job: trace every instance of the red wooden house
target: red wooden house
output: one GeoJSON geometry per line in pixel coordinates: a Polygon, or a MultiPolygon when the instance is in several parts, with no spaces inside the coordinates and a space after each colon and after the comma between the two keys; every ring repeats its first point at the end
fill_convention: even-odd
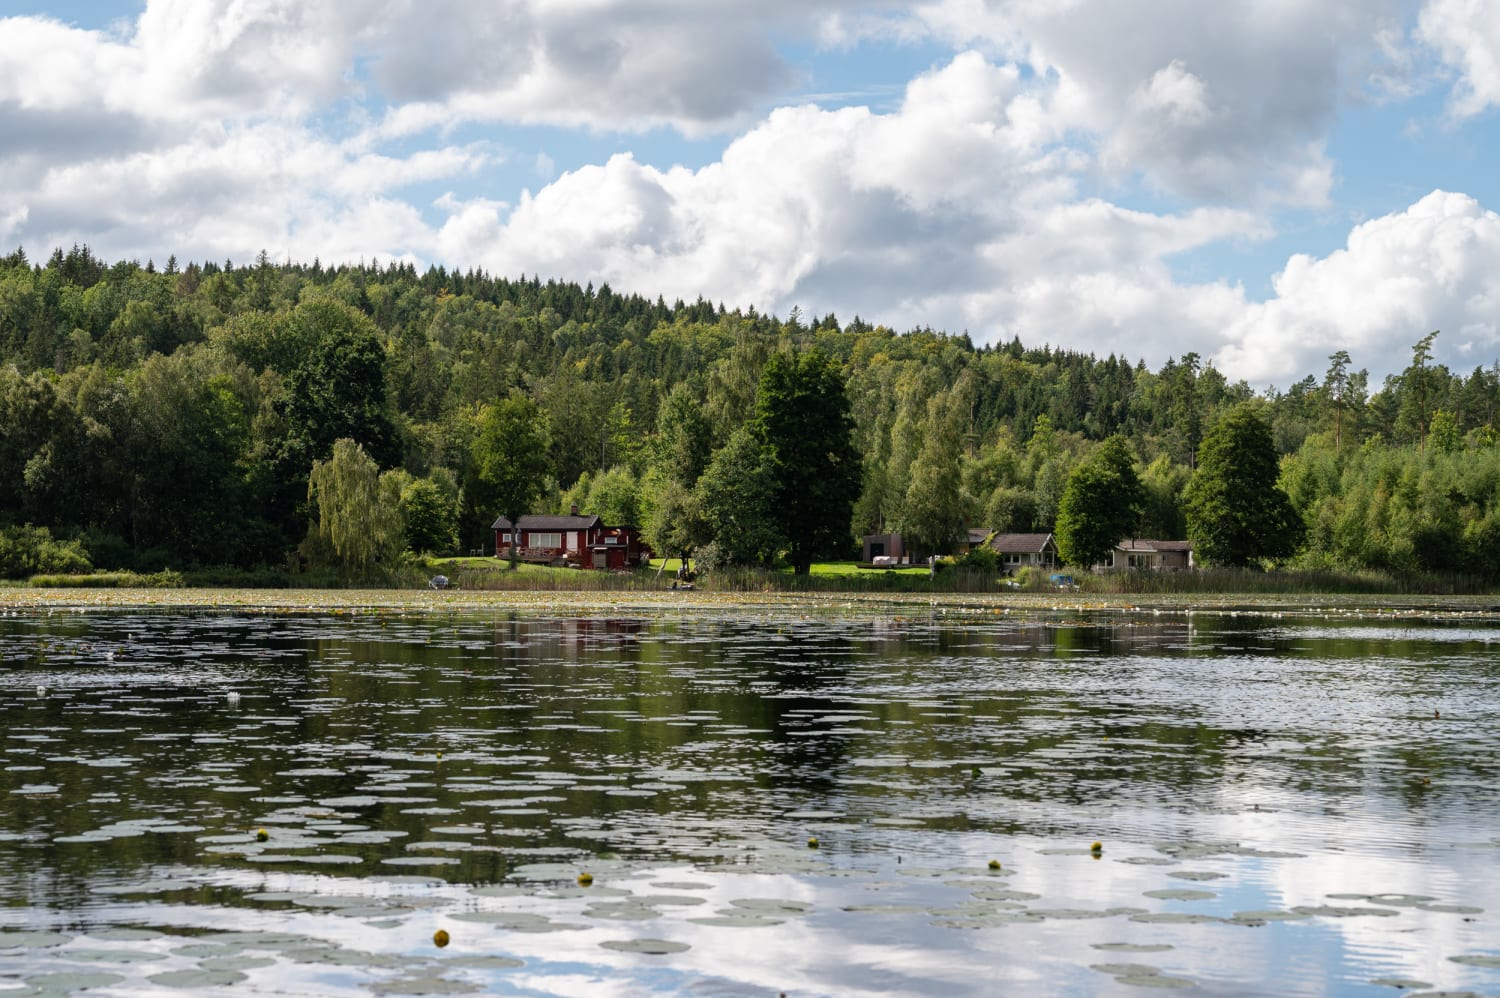
{"type": "Polygon", "coordinates": [[[523,514],[514,527],[508,517],[501,516],[494,523],[496,557],[509,559],[513,542],[517,547],[519,560],[605,570],[625,570],[644,563],[651,557],[651,550],[642,540],[636,528],[629,526],[607,526],[598,515],[579,515],[575,506],[568,515],[523,514]]]}

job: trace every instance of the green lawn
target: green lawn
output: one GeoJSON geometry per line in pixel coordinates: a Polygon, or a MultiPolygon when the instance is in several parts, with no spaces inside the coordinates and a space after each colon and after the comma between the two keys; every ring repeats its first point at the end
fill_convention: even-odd
{"type": "Polygon", "coordinates": [[[858,562],[849,561],[845,562],[836,562],[814,563],[810,569],[811,575],[825,577],[852,576],[885,572],[893,572],[900,575],[918,575],[925,576],[929,574],[928,566],[885,567],[874,569],[862,569],[858,562]]]}
{"type": "MultiPolygon", "coordinates": [[[[862,569],[856,561],[814,563],[810,570],[811,575],[823,577],[846,577],[890,571],[905,575],[912,574],[924,576],[928,574],[927,566],[884,569],[862,569]]],[[[664,574],[670,575],[675,572],[681,563],[680,558],[665,559],[664,574]]],[[[654,570],[662,566],[664,559],[651,559],[650,566],[654,570]]],[[[785,574],[792,574],[792,569],[788,568],[781,570],[785,574]]]]}
{"type": "MultiPolygon", "coordinates": [[[[491,556],[466,557],[432,558],[424,560],[423,565],[431,574],[444,574],[454,579],[460,571],[483,572],[505,572],[511,570],[509,562],[505,558],[497,559],[491,556]]],[[[546,565],[523,562],[519,562],[515,570],[521,574],[536,574],[563,570],[546,565]]]]}

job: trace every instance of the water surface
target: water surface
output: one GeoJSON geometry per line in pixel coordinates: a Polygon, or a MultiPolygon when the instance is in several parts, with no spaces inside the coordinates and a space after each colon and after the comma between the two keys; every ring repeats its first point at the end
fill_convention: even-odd
{"type": "Polygon", "coordinates": [[[661,608],[347,612],[13,609],[0,623],[0,994],[594,994],[789,995],[1139,994],[1144,987],[1215,995],[1500,992],[1500,781],[1500,624],[1484,615],[1006,610],[998,607],[722,608],[704,600],[661,608]]]}

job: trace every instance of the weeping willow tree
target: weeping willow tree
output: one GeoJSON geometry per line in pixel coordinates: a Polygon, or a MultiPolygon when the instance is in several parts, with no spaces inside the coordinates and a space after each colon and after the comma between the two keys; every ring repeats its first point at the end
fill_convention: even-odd
{"type": "Polygon", "coordinates": [[[401,476],[391,471],[382,476],[375,461],[351,438],[336,440],[329,460],[315,462],[309,475],[308,500],[316,516],[303,551],[313,560],[330,562],[353,577],[366,577],[379,565],[390,565],[403,549],[404,533],[400,510],[401,476]]]}

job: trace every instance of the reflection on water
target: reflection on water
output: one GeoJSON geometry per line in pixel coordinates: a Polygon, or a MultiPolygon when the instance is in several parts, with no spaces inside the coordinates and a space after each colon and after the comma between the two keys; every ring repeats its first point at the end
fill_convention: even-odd
{"type": "Polygon", "coordinates": [[[334,615],[100,612],[17,615],[0,622],[0,996],[104,988],[110,994],[259,989],[259,993],[850,994],[1134,993],[1139,987],[1196,988],[1214,994],[1390,994],[1392,988],[1500,993],[1497,746],[1500,669],[1491,650],[1500,628],[1467,623],[1216,614],[1010,614],[978,609],[901,617],[682,610],[624,615],[355,613],[334,615]]]}

